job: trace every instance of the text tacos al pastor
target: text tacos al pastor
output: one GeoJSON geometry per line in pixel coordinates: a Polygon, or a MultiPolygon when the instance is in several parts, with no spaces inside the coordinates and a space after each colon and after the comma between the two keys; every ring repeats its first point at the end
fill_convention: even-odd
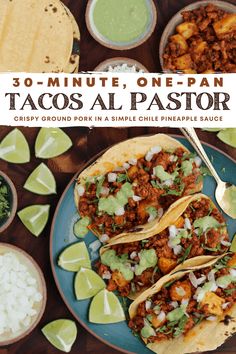
{"type": "Polygon", "coordinates": [[[79,176],[75,188],[75,202],[82,219],[87,219],[81,221],[82,226],[87,225],[98,236],[103,236],[109,239],[119,234],[129,232],[137,227],[155,219],[159,219],[172,203],[183,196],[193,194],[201,190],[202,186],[200,167],[201,161],[176,140],[164,134],[158,134],[153,136],[135,138],[116,145],[103,154],[97,161],[86,169],[79,176]]]}
{"type": "Polygon", "coordinates": [[[130,319],[129,325],[132,330],[140,335],[149,349],[159,354],[171,353],[180,354],[200,352],[216,349],[219,346],[231,335],[236,332],[236,254],[229,254],[222,257],[219,257],[203,266],[194,267],[190,270],[183,272],[179,272],[173,275],[164,277],[144,293],[132,303],[129,309],[130,319]]]}
{"type": "Polygon", "coordinates": [[[196,259],[202,261],[205,257],[200,258],[197,256],[215,256],[226,253],[230,245],[227,229],[224,218],[211,200],[206,196],[202,194],[195,195],[182,198],[173,204],[164,215],[160,221],[151,230],[150,234],[135,233],[125,237],[116,237],[108,244],[101,248],[101,260],[98,266],[98,272],[103,278],[108,280],[108,289],[112,291],[117,289],[121,295],[136,298],[140,292],[151,286],[164,275],[177,270],[196,264],[196,259]]]}

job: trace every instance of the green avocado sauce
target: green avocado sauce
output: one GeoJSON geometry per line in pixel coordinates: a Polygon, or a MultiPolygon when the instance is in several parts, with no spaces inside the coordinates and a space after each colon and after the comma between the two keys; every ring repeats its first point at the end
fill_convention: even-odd
{"type": "Polygon", "coordinates": [[[136,265],[135,272],[133,272],[129,265],[128,260],[128,256],[129,255],[125,254],[121,256],[117,256],[115,250],[109,250],[102,254],[101,257],[101,263],[109,267],[113,271],[117,270],[118,271],[122,274],[127,281],[131,281],[134,277],[134,274],[138,276],[142,274],[146,269],[157,266],[156,265],[158,260],[156,254],[155,250],[151,249],[152,250],[142,250],[139,255],[140,261],[138,265],[136,265]]]}
{"type": "Polygon", "coordinates": [[[130,42],[141,36],[146,30],[148,26],[150,18],[147,0],[97,0],[95,6],[94,5],[93,18],[94,24],[97,30],[102,36],[111,41],[116,42],[130,42]]]}

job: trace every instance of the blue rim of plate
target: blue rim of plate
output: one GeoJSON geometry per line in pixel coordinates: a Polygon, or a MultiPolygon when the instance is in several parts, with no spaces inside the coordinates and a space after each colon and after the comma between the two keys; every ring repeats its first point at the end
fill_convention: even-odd
{"type": "MultiPolygon", "coordinates": [[[[81,241],[74,236],[73,235],[73,240],[64,239],[64,235],[60,235],[65,244],[59,248],[61,249],[54,252],[55,244],[55,230],[58,226],[58,217],[60,214],[63,203],[68,202],[67,196],[75,181],[77,176],[87,167],[93,163],[96,159],[104,153],[108,149],[105,149],[89,160],[75,175],[71,180],[64,191],[57,205],[54,215],[51,228],[50,237],[50,259],[53,276],[59,292],[66,306],[77,321],[91,334],[100,341],[114,349],[127,354],[147,354],[152,352],[145,347],[144,343],[133,335],[126,322],[110,325],[96,325],[89,323],[88,318],[84,320],[80,318],[81,315],[76,312],[76,305],[82,304],[81,308],[87,313],[91,299],[83,301],[76,301],[73,290],[73,281],[74,273],[68,272],[61,269],[57,264],[58,257],[61,251],[71,244],[81,241]],[[106,328],[113,328],[113,332],[121,335],[121,343],[123,346],[118,345],[113,342],[109,341],[109,334],[106,333],[100,334],[96,332],[101,332],[101,328],[106,328]],[[125,347],[124,338],[119,331],[122,325],[126,335],[128,334],[128,340],[134,340],[135,351],[130,351],[127,347],[130,342],[125,347]],[[71,278],[70,289],[64,288],[62,277],[71,278]],[[67,295],[63,294],[65,289],[72,297],[73,305],[67,295]]],[[[236,161],[224,152],[217,148],[207,143],[203,142],[203,146],[205,146],[207,154],[213,157],[214,153],[217,155],[216,168],[221,177],[224,178],[223,171],[227,180],[229,176],[222,169],[225,167],[221,166],[220,172],[218,166],[219,162],[222,163],[222,154],[228,160],[225,164],[234,163],[235,175],[231,169],[230,171],[231,183],[236,183],[236,181],[233,182],[232,178],[236,175],[236,161]]],[[[207,188],[207,192],[203,190],[204,193],[211,197],[216,204],[215,198],[213,197],[215,188],[215,182],[211,177],[204,177],[204,186],[207,178],[207,185],[210,181],[211,188],[207,188]]],[[[233,235],[236,231],[236,229],[233,224],[235,222],[230,218],[226,216],[226,221],[228,225],[229,234],[233,235]]],[[[183,136],[171,134],[172,137],[178,140],[185,145],[189,149],[192,151],[194,150],[183,136]]],[[[73,214],[71,218],[70,230],[73,234],[73,224],[79,217],[76,211],[73,198],[73,206],[77,215],[73,214]]],[[[93,240],[87,241],[88,245],[92,242],[97,239],[94,235],[88,235],[83,241],[86,241],[88,237],[93,240]]],[[[116,335],[116,341],[119,336],[116,335]]],[[[61,229],[60,225],[60,233],[62,234],[61,229]]],[[[73,197],[73,189],[72,191],[72,199],[73,197]]]]}

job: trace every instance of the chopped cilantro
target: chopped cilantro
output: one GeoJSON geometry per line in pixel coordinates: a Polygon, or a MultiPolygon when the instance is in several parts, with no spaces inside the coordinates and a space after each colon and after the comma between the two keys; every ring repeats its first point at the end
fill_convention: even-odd
{"type": "Polygon", "coordinates": [[[126,181],[126,182],[130,182],[130,181],[129,177],[127,173],[123,174],[118,174],[116,182],[117,181],[119,183],[126,181]]]}
{"type": "Polygon", "coordinates": [[[8,217],[10,213],[10,209],[9,192],[8,188],[4,179],[0,175],[0,221],[1,221],[8,217]]]}
{"type": "Polygon", "coordinates": [[[98,178],[96,182],[97,183],[96,194],[96,195],[98,199],[101,193],[102,187],[105,180],[105,176],[101,176],[103,177],[98,178]]]}
{"type": "Polygon", "coordinates": [[[191,251],[192,247],[192,245],[190,245],[185,251],[183,256],[178,260],[179,263],[183,263],[188,257],[191,251]]]}

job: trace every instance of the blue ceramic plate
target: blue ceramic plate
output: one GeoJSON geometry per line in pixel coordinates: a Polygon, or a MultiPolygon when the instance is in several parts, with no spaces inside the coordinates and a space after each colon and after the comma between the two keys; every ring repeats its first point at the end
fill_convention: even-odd
{"type": "MultiPolygon", "coordinates": [[[[88,321],[88,311],[91,300],[80,301],[76,301],[74,294],[73,287],[74,274],[60,269],[57,265],[57,260],[60,253],[68,246],[78,241],[73,232],[73,226],[78,217],[77,211],[74,202],[74,178],[66,189],[59,202],[55,213],[51,231],[51,240],[50,253],[52,269],[57,286],[62,297],[66,305],[77,320],[91,333],[96,337],[110,346],[125,353],[147,354],[151,353],[138,338],[133,335],[125,322],[112,325],[97,325],[93,324],[88,321]]],[[[231,158],[213,147],[205,144],[205,150],[213,162],[216,169],[222,179],[230,182],[236,184],[236,164],[231,158]]],[[[203,192],[215,201],[214,192],[216,184],[212,177],[207,176],[204,180],[204,187],[203,192]]],[[[231,239],[236,232],[236,222],[226,216],[226,218],[231,239]]],[[[85,240],[87,247],[92,242],[97,239],[90,231],[85,240]]],[[[192,149],[185,139],[177,137],[177,139],[192,151],[192,149]]]]}

